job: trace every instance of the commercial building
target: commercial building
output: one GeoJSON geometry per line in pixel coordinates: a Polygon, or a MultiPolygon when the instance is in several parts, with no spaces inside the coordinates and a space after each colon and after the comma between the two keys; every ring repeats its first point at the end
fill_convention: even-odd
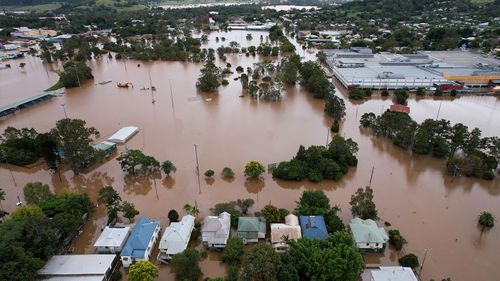
{"type": "Polygon", "coordinates": [[[111,273],[117,259],[117,255],[57,255],[51,257],[42,269],[37,272],[41,280],[50,281],[102,281],[107,280],[111,273]]]}

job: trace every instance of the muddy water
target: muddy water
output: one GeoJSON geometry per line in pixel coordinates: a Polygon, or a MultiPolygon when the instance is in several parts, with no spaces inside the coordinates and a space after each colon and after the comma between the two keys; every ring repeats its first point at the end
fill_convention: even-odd
{"type": "MultiPolygon", "coordinates": [[[[101,186],[111,184],[119,191],[123,199],[133,202],[142,214],[161,220],[163,228],[167,226],[167,214],[170,209],[182,210],[184,203],[198,204],[203,218],[215,203],[251,197],[256,203],[251,211],[259,210],[268,203],[291,210],[303,190],[323,189],[334,203],[342,208],[341,216],[346,224],[351,218],[348,203],[350,196],[357,188],[368,184],[371,168],[375,167],[372,184],[380,217],[400,230],[409,242],[404,249],[423,258],[424,248],[432,249],[423,268],[423,280],[450,277],[454,280],[496,280],[500,274],[499,261],[500,229],[496,227],[482,235],[476,225],[477,215],[485,209],[500,217],[500,180],[490,182],[468,178],[456,179],[444,175],[444,162],[430,157],[410,155],[382,139],[377,139],[359,128],[359,117],[366,112],[380,112],[389,107],[391,101],[376,98],[356,106],[347,101],[347,116],[340,133],[359,143],[359,165],[338,182],[299,183],[274,180],[267,173],[260,182],[246,181],[243,175],[244,164],[252,159],[267,164],[291,158],[300,145],[325,144],[332,121],[323,115],[323,102],[312,98],[298,87],[289,88],[280,103],[260,102],[240,97],[241,87],[232,74],[229,86],[221,87],[218,94],[199,94],[195,86],[201,63],[114,61],[106,58],[90,62],[96,80],[87,82],[80,88],[68,90],[65,95],[21,111],[3,120],[0,126],[2,132],[7,126],[34,127],[40,131],[49,130],[64,114],[61,104],[65,104],[68,117],[83,119],[100,130],[103,140],[121,127],[131,125],[139,127],[141,131],[125,145],[118,146],[121,153],[127,148],[140,149],[162,161],[168,159],[174,162],[178,170],[171,178],[135,179],[125,177],[114,158],[77,177],[69,170],[52,176],[42,165],[31,168],[1,167],[0,180],[8,195],[2,206],[9,211],[14,210],[18,195],[22,199],[22,185],[35,180],[50,184],[57,192],[66,189],[88,193],[94,200],[101,186]],[[197,178],[194,144],[198,146],[200,170],[214,169],[217,175],[213,182],[197,178]],[[222,180],[218,175],[224,166],[230,166],[237,174],[232,182],[222,180]],[[114,82],[129,82],[134,84],[134,89],[118,89],[114,82]],[[157,92],[142,91],[140,87],[149,87],[149,72],[157,92]],[[102,80],[114,80],[109,85],[94,85],[102,80]]],[[[499,135],[500,123],[495,122],[500,116],[499,100],[491,97],[462,97],[452,100],[410,100],[411,114],[418,121],[435,117],[441,103],[440,117],[478,127],[487,135],[499,135]]],[[[93,244],[105,222],[105,212],[100,206],[74,245],[75,253],[91,253],[93,244]]],[[[30,96],[52,84],[54,77],[47,79],[45,67],[37,62],[35,70],[27,72],[16,90],[16,94],[30,96]]],[[[217,253],[212,253],[200,264],[206,277],[224,276],[224,268],[218,261],[217,253]]],[[[384,255],[366,257],[367,263],[397,264],[398,254],[387,250],[384,255]]],[[[251,66],[257,60],[240,55],[228,55],[228,61],[233,65],[251,66]]],[[[4,86],[17,76],[7,72],[0,72],[1,99],[6,101],[10,91],[4,91],[4,86]]],[[[161,280],[171,280],[173,275],[167,266],[161,266],[161,280]]]]}

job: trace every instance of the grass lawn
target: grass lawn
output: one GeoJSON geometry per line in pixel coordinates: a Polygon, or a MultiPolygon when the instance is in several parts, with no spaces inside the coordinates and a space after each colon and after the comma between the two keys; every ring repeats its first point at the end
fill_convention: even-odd
{"type": "Polygon", "coordinates": [[[11,10],[15,10],[17,11],[22,10],[26,10],[36,12],[44,12],[53,10],[57,9],[61,7],[61,3],[51,3],[47,4],[34,5],[20,6],[0,6],[0,10],[7,10],[5,11],[11,10]]]}

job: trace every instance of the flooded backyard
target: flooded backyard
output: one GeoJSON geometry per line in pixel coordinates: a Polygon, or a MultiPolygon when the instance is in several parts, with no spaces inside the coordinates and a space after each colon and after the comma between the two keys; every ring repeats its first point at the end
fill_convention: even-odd
{"type": "MultiPolygon", "coordinates": [[[[27,168],[1,165],[0,182],[7,195],[2,207],[8,211],[15,210],[18,195],[22,200],[22,188],[27,182],[41,181],[50,185],[58,192],[66,189],[88,193],[95,201],[100,187],[111,184],[121,195],[122,199],[133,202],[142,214],[161,220],[163,230],[168,224],[167,214],[170,209],[182,210],[185,203],[198,204],[201,217],[206,216],[215,204],[250,197],[256,201],[251,213],[269,204],[293,210],[302,190],[323,189],[333,204],[339,204],[344,224],[351,219],[348,201],[355,190],[368,184],[373,166],[374,172],[372,183],[381,224],[386,220],[399,230],[409,243],[404,247],[407,252],[413,252],[422,260],[425,249],[430,249],[422,272],[423,280],[450,278],[455,281],[482,280],[499,280],[500,230],[498,226],[482,234],[476,224],[479,212],[486,210],[500,217],[500,180],[489,181],[465,178],[454,178],[445,174],[443,161],[425,156],[413,156],[383,139],[376,138],[358,126],[361,115],[367,112],[381,113],[393,103],[390,99],[373,98],[361,104],[352,104],[342,93],[336,92],[346,100],[347,113],[340,134],[347,138],[353,138],[359,145],[359,164],[338,182],[325,181],[319,184],[274,180],[268,172],[259,182],[248,182],[243,175],[244,164],[255,159],[265,165],[289,159],[297,152],[299,145],[324,145],[327,141],[328,131],[333,121],[323,113],[323,101],[314,99],[298,85],[287,90],[281,102],[254,101],[247,96],[241,98],[241,83],[232,79],[238,76],[236,72],[229,77],[229,86],[220,86],[218,94],[198,94],[195,85],[202,63],[117,61],[105,57],[89,62],[95,79],[77,88],[67,90],[66,94],[17,112],[0,122],[0,132],[8,126],[34,128],[42,132],[49,130],[67,113],[68,117],[82,119],[99,130],[103,141],[123,126],[137,126],[141,131],[117,150],[139,149],[161,161],[171,160],[178,169],[171,178],[137,179],[125,177],[114,157],[90,171],[75,177],[71,171],[51,175],[43,165],[27,168]],[[214,181],[197,180],[194,144],[198,149],[200,172],[212,169],[217,173],[214,181]],[[237,173],[233,181],[225,181],[218,176],[224,166],[230,167],[237,173]],[[149,86],[149,71],[156,90],[153,94],[139,89],[149,86]],[[131,82],[135,88],[124,89],[116,88],[116,82],[131,82]],[[104,86],[95,83],[108,80],[114,81],[104,86]]],[[[442,118],[480,128],[485,136],[500,135],[500,101],[494,97],[465,96],[453,99],[410,99],[411,117],[420,122],[427,118],[442,118]]],[[[57,81],[57,76],[36,58],[27,57],[24,70],[17,67],[0,71],[0,106],[37,94],[57,81]]],[[[105,212],[101,205],[95,212],[74,244],[74,253],[93,253],[93,245],[106,221],[105,212]]],[[[227,46],[230,41],[238,41],[243,46],[260,44],[259,33],[255,32],[251,43],[244,38],[247,32],[235,31],[227,33],[211,33],[207,47],[215,47],[215,37],[226,36],[226,42],[218,42],[227,46]]],[[[206,278],[224,276],[224,268],[218,261],[217,253],[212,253],[200,263],[206,278]]],[[[365,256],[367,264],[397,264],[397,254],[388,249],[384,255],[365,256]]],[[[260,59],[239,55],[226,55],[233,71],[238,65],[251,67],[260,59]]],[[[173,275],[167,266],[161,265],[160,280],[173,280],[173,275]]],[[[312,59],[315,55],[300,50],[300,54],[312,59]]]]}

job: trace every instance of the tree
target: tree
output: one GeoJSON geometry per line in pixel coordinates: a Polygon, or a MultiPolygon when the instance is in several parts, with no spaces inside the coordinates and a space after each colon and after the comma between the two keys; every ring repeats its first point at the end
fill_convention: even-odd
{"type": "Polygon", "coordinates": [[[38,204],[53,197],[53,194],[50,189],[48,185],[40,182],[30,182],[25,185],[23,189],[24,195],[25,201],[26,199],[27,204],[38,204]]]}
{"type": "Polygon", "coordinates": [[[56,126],[50,131],[57,141],[59,146],[64,153],[64,157],[69,163],[71,168],[75,174],[77,174],[90,163],[92,163],[98,154],[94,148],[90,145],[92,141],[91,135],[96,135],[97,131],[94,127],[87,128],[85,120],[64,118],[56,122],[56,126]]]}
{"type": "Polygon", "coordinates": [[[284,222],[284,218],[289,214],[288,210],[284,209],[278,209],[278,208],[274,206],[269,204],[264,207],[261,211],[261,216],[264,217],[267,223],[280,223],[284,222]]]}
{"type": "Polygon", "coordinates": [[[162,163],[161,167],[164,173],[169,177],[171,172],[176,172],[176,168],[172,162],[168,160],[167,160],[162,163]]]}
{"type": "Polygon", "coordinates": [[[76,87],[81,85],[85,81],[94,78],[92,74],[91,68],[87,66],[84,62],[74,62],[70,61],[66,63],[65,62],[64,66],[64,70],[59,74],[60,78],[60,82],[67,88],[76,87]]]}
{"type": "Polygon", "coordinates": [[[302,194],[297,203],[297,207],[294,212],[298,215],[322,215],[326,213],[331,208],[329,200],[326,196],[322,190],[309,191],[305,190],[302,194]]]}
{"type": "Polygon", "coordinates": [[[204,174],[206,176],[204,177],[211,178],[214,176],[215,172],[212,170],[210,169],[206,171],[205,172],[204,174]]]}
{"type": "Polygon", "coordinates": [[[404,89],[396,89],[394,92],[395,100],[396,98],[396,103],[399,104],[405,105],[407,104],[407,100],[409,96],[408,92],[404,89]]]}
{"type": "Polygon", "coordinates": [[[242,266],[241,281],[270,281],[277,280],[277,276],[278,270],[280,266],[280,257],[270,245],[264,244],[258,244],[253,246],[251,250],[246,253],[243,258],[242,266]]]}
{"type": "Polygon", "coordinates": [[[132,222],[134,217],[138,215],[139,213],[139,212],[136,208],[135,210],[135,206],[133,203],[126,201],[122,203],[121,208],[122,213],[123,211],[123,216],[129,220],[129,222],[132,222]]]}
{"type": "Polygon", "coordinates": [[[376,119],[376,115],[375,114],[370,112],[371,113],[365,113],[361,116],[360,123],[363,127],[369,127],[374,123],[376,119]]]}
{"type": "Polygon", "coordinates": [[[479,218],[478,223],[481,227],[481,231],[484,231],[485,228],[491,228],[494,226],[496,219],[494,215],[488,212],[484,211],[479,215],[479,218]]]}
{"type": "Polygon", "coordinates": [[[120,164],[122,171],[130,175],[134,176],[138,174],[140,175],[144,175],[158,171],[160,167],[160,163],[153,157],[144,154],[139,150],[132,149],[120,155],[117,159],[120,164]]]}
{"type": "Polygon", "coordinates": [[[174,270],[176,274],[176,280],[185,281],[197,281],[202,276],[202,272],[199,266],[199,262],[201,258],[200,254],[197,250],[188,248],[181,253],[173,255],[171,262],[171,265],[174,270]]]}
{"type": "Polygon", "coordinates": [[[234,177],[234,173],[232,169],[228,167],[224,167],[221,173],[221,177],[226,178],[232,178],[234,177]]]}
{"type": "Polygon", "coordinates": [[[374,202],[373,201],[373,191],[368,185],[365,189],[361,188],[358,189],[355,194],[352,195],[350,200],[351,210],[354,217],[358,217],[364,220],[367,219],[378,220],[377,210],[374,202]]]}
{"type": "Polygon", "coordinates": [[[265,168],[260,162],[254,161],[249,161],[245,166],[244,175],[248,177],[256,179],[257,178],[263,173],[265,172],[265,168]]]}
{"type": "Polygon", "coordinates": [[[409,267],[413,269],[417,268],[419,265],[418,257],[412,253],[411,253],[402,257],[398,260],[400,265],[404,267],[409,267]]]}
{"type": "Polygon", "coordinates": [[[228,239],[226,246],[221,257],[222,262],[223,262],[230,265],[233,264],[239,265],[241,263],[241,259],[245,252],[244,249],[244,244],[243,240],[239,237],[232,237],[228,239]]]}
{"type": "Polygon", "coordinates": [[[131,265],[128,272],[127,280],[130,281],[151,281],[156,280],[159,271],[157,267],[152,263],[150,261],[140,260],[131,265]]]}
{"type": "Polygon", "coordinates": [[[196,205],[194,206],[189,204],[185,204],[183,208],[185,211],[194,216],[197,217],[199,213],[199,210],[197,206],[196,205]]]}
{"type": "Polygon", "coordinates": [[[221,84],[221,72],[219,68],[214,64],[213,60],[208,60],[200,71],[201,73],[196,84],[197,89],[204,92],[212,92],[216,90],[221,84]]]}
{"type": "Polygon", "coordinates": [[[242,213],[246,215],[248,211],[248,209],[252,207],[254,204],[254,200],[249,198],[245,199],[237,199],[237,204],[240,209],[242,212],[242,213]]]}
{"type": "Polygon", "coordinates": [[[168,218],[170,222],[170,223],[175,222],[177,222],[179,218],[179,214],[178,213],[175,209],[171,209],[168,213],[168,218]]]}
{"type": "Polygon", "coordinates": [[[345,115],[345,105],[344,100],[340,98],[333,93],[328,93],[325,97],[325,106],[324,111],[329,115],[336,120],[341,120],[345,115]]]}
{"type": "Polygon", "coordinates": [[[391,230],[390,229],[388,233],[389,239],[389,244],[393,246],[398,251],[402,249],[404,243],[406,243],[406,241],[402,235],[401,235],[399,230],[395,229],[391,230]]]}
{"type": "Polygon", "coordinates": [[[238,220],[242,215],[242,214],[236,207],[236,202],[232,201],[233,202],[217,203],[211,211],[213,214],[217,216],[224,212],[230,213],[231,217],[231,225],[235,226],[238,224],[238,220]]]}
{"type": "Polygon", "coordinates": [[[106,205],[108,218],[108,223],[111,223],[115,221],[118,217],[118,211],[120,210],[121,198],[117,191],[111,186],[104,186],[106,187],[102,187],[99,191],[99,195],[98,202],[106,205]]]}
{"type": "Polygon", "coordinates": [[[303,238],[296,241],[291,241],[288,253],[289,263],[293,264],[300,280],[329,280],[356,281],[364,266],[364,261],[352,237],[349,233],[343,231],[339,231],[329,235],[325,241],[311,240],[303,238]]]}
{"type": "Polygon", "coordinates": [[[247,74],[243,73],[240,76],[240,82],[242,86],[243,91],[244,90],[248,89],[249,85],[249,78],[247,74]]]}
{"type": "Polygon", "coordinates": [[[19,220],[19,221],[28,219],[29,218],[41,219],[46,217],[46,216],[40,207],[36,205],[28,205],[24,206],[21,206],[18,208],[13,212],[12,213],[10,217],[13,220],[19,220]]]}

